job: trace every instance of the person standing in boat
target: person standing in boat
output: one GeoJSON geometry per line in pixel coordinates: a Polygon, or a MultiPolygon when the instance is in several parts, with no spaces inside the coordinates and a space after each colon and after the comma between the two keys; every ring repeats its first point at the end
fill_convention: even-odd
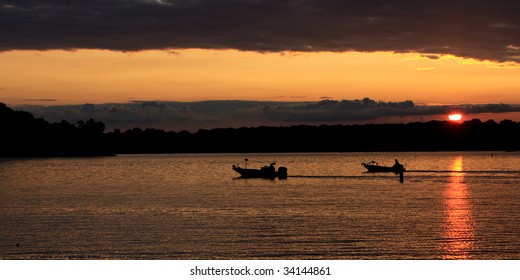
{"type": "Polygon", "coordinates": [[[397,170],[403,170],[404,168],[405,167],[401,164],[399,162],[396,158],[395,160],[395,164],[394,162],[393,168],[395,168],[397,170]]]}

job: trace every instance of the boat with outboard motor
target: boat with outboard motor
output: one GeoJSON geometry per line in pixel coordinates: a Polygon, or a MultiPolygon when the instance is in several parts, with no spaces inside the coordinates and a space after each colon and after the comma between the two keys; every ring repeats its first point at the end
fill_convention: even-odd
{"type": "Polygon", "coordinates": [[[265,166],[259,169],[253,169],[247,168],[247,158],[246,160],[246,168],[243,168],[237,165],[232,165],[233,170],[241,175],[241,178],[260,178],[273,179],[277,178],[282,179],[287,179],[287,167],[279,167],[277,171],[274,165],[277,163],[272,163],[268,166],[265,166]]]}
{"type": "Polygon", "coordinates": [[[367,172],[392,172],[396,174],[402,173],[405,169],[403,165],[398,162],[399,161],[395,160],[395,164],[392,166],[383,166],[378,164],[377,162],[373,161],[366,163],[364,163],[360,164],[365,167],[367,170],[367,172]]]}

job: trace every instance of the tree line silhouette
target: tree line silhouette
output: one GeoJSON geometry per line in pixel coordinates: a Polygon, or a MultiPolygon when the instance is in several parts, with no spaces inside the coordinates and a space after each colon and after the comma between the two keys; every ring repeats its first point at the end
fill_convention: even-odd
{"type": "Polygon", "coordinates": [[[299,125],[284,127],[275,127],[223,128],[207,130],[203,129],[193,133],[184,130],[179,132],[150,129],[135,128],[124,131],[117,129],[111,132],[105,132],[105,125],[92,119],[72,124],[66,121],[51,123],[41,118],[35,118],[29,112],[15,111],[0,102],[0,129],[2,133],[2,145],[0,145],[0,157],[40,157],[63,156],[101,156],[131,153],[191,153],[306,152],[417,151],[450,151],[495,150],[516,151],[520,149],[520,123],[509,120],[504,120],[498,123],[492,120],[484,122],[474,119],[460,124],[446,121],[432,121],[423,123],[348,125],[299,125]]]}

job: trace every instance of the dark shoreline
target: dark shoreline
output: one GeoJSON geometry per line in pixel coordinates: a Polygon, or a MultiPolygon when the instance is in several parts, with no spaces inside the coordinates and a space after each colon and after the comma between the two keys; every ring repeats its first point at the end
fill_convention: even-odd
{"type": "Polygon", "coordinates": [[[292,152],[180,152],[170,153],[166,152],[148,153],[122,153],[102,155],[32,155],[10,156],[0,156],[0,160],[19,159],[41,159],[64,158],[95,158],[116,157],[122,155],[187,155],[194,154],[192,155],[215,154],[238,154],[236,155],[245,154],[287,154],[310,153],[342,153],[346,154],[353,153],[403,153],[426,152],[436,153],[451,152],[479,152],[512,153],[519,153],[520,151],[487,150],[414,150],[405,150],[397,151],[347,151],[346,152],[340,151],[333,152],[327,151],[314,151],[292,152]]]}
{"type": "Polygon", "coordinates": [[[285,127],[259,127],[223,128],[207,130],[202,129],[194,133],[183,131],[178,132],[153,129],[134,128],[123,132],[117,129],[111,132],[105,132],[105,125],[92,119],[71,124],[65,121],[58,123],[50,123],[43,119],[33,117],[29,112],[15,111],[0,103],[0,126],[3,144],[0,148],[0,158],[55,157],[82,157],[113,156],[117,154],[162,154],[247,153],[286,153],[309,152],[406,152],[463,151],[520,151],[520,123],[509,120],[503,120],[498,123],[492,120],[484,122],[475,119],[459,123],[444,121],[433,121],[422,123],[347,125],[297,125],[285,127]]]}

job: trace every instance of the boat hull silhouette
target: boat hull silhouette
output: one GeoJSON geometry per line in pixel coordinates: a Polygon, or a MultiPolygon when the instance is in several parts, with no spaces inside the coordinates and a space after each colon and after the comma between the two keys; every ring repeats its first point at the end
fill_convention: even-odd
{"type": "Polygon", "coordinates": [[[242,179],[243,178],[258,178],[273,179],[277,178],[282,179],[286,179],[287,177],[287,168],[283,167],[279,167],[277,171],[273,169],[267,168],[256,169],[242,168],[238,166],[233,165],[232,167],[234,171],[240,174],[242,179]]]}
{"type": "Polygon", "coordinates": [[[398,174],[404,171],[405,169],[404,167],[400,166],[390,166],[392,167],[386,166],[382,166],[375,163],[363,163],[360,165],[364,166],[367,170],[367,172],[391,172],[397,174],[398,174]]]}

